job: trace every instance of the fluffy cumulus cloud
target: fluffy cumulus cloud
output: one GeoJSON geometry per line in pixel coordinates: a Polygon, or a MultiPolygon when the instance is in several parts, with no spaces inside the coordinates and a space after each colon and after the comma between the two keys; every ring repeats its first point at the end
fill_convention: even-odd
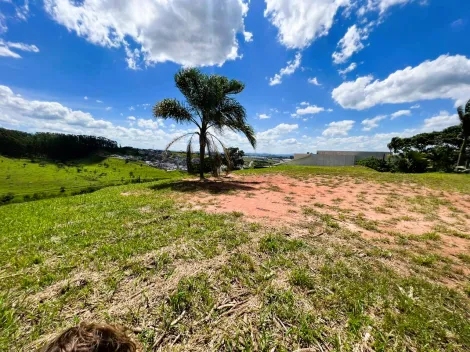
{"type": "Polygon", "coordinates": [[[39,48],[35,45],[28,44],[16,42],[12,42],[4,41],[0,38],[0,56],[7,57],[9,57],[17,59],[21,58],[21,55],[16,52],[18,51],[38,53],[39,52],[39,48]]]}
{"type": "Polygon", "coordinates": [[[96,45],[111,48],[124,47],[130,69],[137,69],[141,64],[150,65],[161,62],[170,61],[187,66],[221,65],[228,60],[234,60],[240,56],[237,36],[238,32],[248,41],[252,41],[252,35],[245,30],[244,19],[248,11],[248,2],[243,0],[200,0],[196,1],[186,0],[161,1],[149,0],[132,1],[112,0],[84,0],[80,1],[64,0],[44,0],[45,9],[54,20],[79,36],[96,45]]]}
{"type": "MultiPolygon", "coordinates": [[[[8,87],[0,85],[0,127],[13,128],[31,131],[45,131],[102,136],[118,141],[121,145],[131,145],[136,147],[153,148],[165,148],[170,141],[183,134],[194,131],[192,127],[185,129],[180,129],[172,123],[167,129],[162,119],[144,119],[133,116],[126,117],[123,121],[127,127],[102,119],[97,119],[89,113],[78,110],[74,110],[57,102],[30,100],[16,94],[8,87]]],[[[275,127],[255,133],[260,151],[287,152],[292,151],[292,146],[297,144],[293,137],[289,135],[298,129],[298,125],[281,123],[275,127]]],[[[245,150],[252,150],[245,137],[228,130],[221,133],[220,138],[228,145],[238,146],[245,150]]],[[[187,142],[183,140],[173,146],[175,150],[184,150],[187,142]]]]}
{"type": "Polygon", "coordinates": [[[399,117],[404,116],[411,116],[411,111],[409,110],[400,110],[396,112],[391,114],[391,120],[393,120],[399,117]]]}
{"type": "Polygon", "coordinates": [[[358,28],[355,24],[349,28],[344,36],[338,43],[338,51],[335,51],[332,55],[334,64],[342,64],[348,61],[351,56],[361,50],[366,46],[361,42],[368,38],[368,30],[358,28]]]}
{"type": "Polygon", "coordinates": [[[310,45],[313,41],[319,37],[327,35],[333,24],[335,15],[341,7],[350,5],[350,0],[266,0],[266,6],[264,15],[278,30],[278,37],[280,42],[288,48],[304,48],[310,45]]]}
{"type": "Polygon", "coordinates": [[[272,128],[265,131],[256,133],[256,137],[258,141],[259,144],[265,144],[268,142],[276,141],[277,140],[284,135],[288,134],[298,129],[298,124],[288,124],[282,123],[272,128]]]}
{"type": "Polygon", "coordinates": [[[387,116],[385,115],[380,115],[373,118],[364,120],[360,123],[364,126],[362,129],[364,131],[369,131],[379,126],[379,122],[385,119],[386,119],[387,116]]]}
{"type": "Polygon", "coordinates": [[[424,124],[422,129],[426,132],[439,131],[451,126],[459,124],[460,122],[459,118],[457,114],[450,115],[447,111],[441,111],[439,115],[430,118],[424,119],[424,124]]]}
{"type": "Polygon", "coordinates": [[[341,120],[343,121],[332,122],[328,124],[326,129],[322,132],[322,136],[347,136],[349,132],[353,127],[356,121],[352,120],[341,120]]]}
{"type": "Polygon", "coordinates": [[[311,115],[319,113],[325,111],[325,108],[316,106],[317,105],[311,105],[307,103],[303,102],[301,105],[306,107],[301,108],[297,108],[295,115],[295,116],[300,115],[311,115]]]}
{"type": "Polygon", "coordinates": [[[294,60],[292,60],[287,62],[287,66],[281,69],[280,72],[270,79],[269,85],[274,86],[272,85],[277,85],[282,83],[282,77],[285,76],[291,75],[300,67],[302,55],[298,52],[295,56],[294,60]]]}
{"type": "Polygon", "coordinates": [[[443,55],[432,61],[426,61],[415,67],[408,67],[391,74],[383,80],[374,80],[373,76],[362,76],[353,81],[344,82],[332,91],[332,98],[344,108],[362,110],[381,104],[406,103],[422,100],[443,99],[453,99],[457,105],[463,103],[470,94],[470,60],[464,56],[459,55],[453,56],[443,55]]]}
{"type": "Polygon", "coordinates": [[[262,113],[264,114],[257,114],[258,118],[261,119],[270,119],[271,117],[272,116],[262,113]]]}

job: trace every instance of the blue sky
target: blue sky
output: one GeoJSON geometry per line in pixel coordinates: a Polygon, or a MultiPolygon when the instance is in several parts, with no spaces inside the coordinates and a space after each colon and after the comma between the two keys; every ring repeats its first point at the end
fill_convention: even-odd
{"type": "MultiPolygon", "coordinates": [[[[331,149],[344,150],[385,150],[391,138],[442,129],[458,123],[455,107],[470,99],[470,2],[466,0],[222,0],[146,0],[134,1],[112,0],[0,0],[0,126],[32,132],[47,131],[100,135],[116,140],[123,145],[151,148],[164,148],[169,141],[193,127],[152,119],[151,108],[158,100],[168,97],[182,98],[174,85],[173,74],[183,66],[198,66],[208,73],[217,73],[246,82],[246,90],[237,97],[246,108],[249,120],[258,134],[258,152],[289,153],[331,149]]],[[[226,144],[252,151],[242,136],[227,131],[222,137],[226,144]]],[[[183,150],[184,142],[174,148],[183,150]]]]}

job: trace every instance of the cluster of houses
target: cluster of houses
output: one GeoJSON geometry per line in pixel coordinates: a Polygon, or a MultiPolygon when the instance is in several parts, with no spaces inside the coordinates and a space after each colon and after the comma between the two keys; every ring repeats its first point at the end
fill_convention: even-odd
{"type": "MultiPolygon", "coordinates": [[[[314,166],[352,166],[356,165],[357,161],[367,158],[373,157],[381,159],[386,157],[391,154],[389,152],[355,151],[316,151],[318,153],[294,154],[293,158],[260,156],[249,156],[245,162],[245,167],[268,167],[274,165],[284,164],[314,166]]],[[[144,162],[150,166],[170,171],[176,170],[187,171],[186,157],[184,153],[176,153],[150,149],[133,149],[133,152],[129,154],[113,155],[114,157],[131,161],[137,161],[144,162]]],[[[199,159],[195,158],[193,162],[198,163],[199,159]]]]}

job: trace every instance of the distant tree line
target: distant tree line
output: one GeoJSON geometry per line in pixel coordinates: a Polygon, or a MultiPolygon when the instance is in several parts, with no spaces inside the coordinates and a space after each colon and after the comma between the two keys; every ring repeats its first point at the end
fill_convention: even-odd
{"type": "MultiPolygon", "coordinates": [[[[394,172],[419,173],[429,171],[438,171],[449,172],[453,171],[458,163],[463,139],[462,132],[462,126],[456,125],[445,129],[439,132],[423,133],[407,138],[394,137],[388,145],[392,155],[388,158],[380,159],[370,158],[359,161],[358,164],[366,166],[384,172],[389,171],[394,172]]],[[[465,146],[461,158],[462,162],[468,163],[466,157],[469,152],[469,148],[465,146]]]]}
{"type": "Polygon", "coordinates": [[[113,151],[118,149],[118,143],[103,137],[43,132],[33,134],[19,131],[0,128],[0,154],[5,156],[14,157],[26,157],[39,156],[59,160],[66,160],[85,157],[97,151],[102,150],[113,151]]]}

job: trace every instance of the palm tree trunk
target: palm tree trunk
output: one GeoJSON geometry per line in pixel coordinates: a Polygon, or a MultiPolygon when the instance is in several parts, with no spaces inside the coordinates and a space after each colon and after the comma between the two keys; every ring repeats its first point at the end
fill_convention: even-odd
{"type": "Polygon", "coordinates": [[[205,132],[201,131],[200,136],[200,176],[200,180],[204,180],[204,161],[206,144],[205,137],[205,132]]]}
{"type": "Polygon", "coordinates": [[[467,141],[467,137],[464,137],[463,144],[462,142],[461,150],[460,150],[458,159],[457,166],[461,166],[460,165],[462,159],[463,161],[462,156],[466,157],[465,156],[465,152],[467,141]]]}

